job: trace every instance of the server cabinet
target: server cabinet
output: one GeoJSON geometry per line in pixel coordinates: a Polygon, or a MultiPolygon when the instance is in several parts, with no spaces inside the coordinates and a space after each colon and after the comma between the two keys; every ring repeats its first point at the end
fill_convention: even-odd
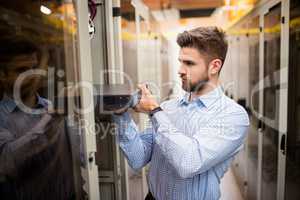
{"type": "MultiPolygon", "coordinates": [[[[63,135],[72,128],[74,136],[78,135],[82,136],[81,145],[77,142],[76,147],[72,146],[72,150],[82,145],[82,160],[85,164],[81,167],[79,163],[72,158],[72,163],[73,167],[79,170],[77,174],[77,170],[70,170],[68,174],[78,175],[74,180],[74,185],[78,184],[84,188],[90,200],[99,199],[99,192],[97,182],[97,168],[95,164],[94,154],[96,150],[94,140],[94,130],[81,126],[80,121],[85,120],[94,125],[93,113],[83,113],[81,108],[87,108],[89,99],[93,99],[91,93],[84,91],[79,91],[79,107],[75,106],[73,101],[58,102],[56,97],[73,95],[67,88],[78,86],[81,81],[91,81],[90,48],[89,43],[85,43],[88,39],[88,32],[86,27],[88,16],[87,2],[79,1],[14,1],[9,1],[1,2],[0,9],[0,30],[1,40],[13,44],[5,49],[13,48],[16,54],[20,53],[20,46],[25,49],[24,54],[28,54],[32,53],[29,60],[33,59],[32,67],[26,64],[27,68],[18,72],[18,75],[35,70],[39,70],[42,79],[38,85],[38,91],[31,87],[26,94],[34,93],[48,102],[47,106],[51,107],[57,114],[66,121],[67,129],[59,128],[55,130],[61,131],[63,135]],[[81,182],[81,175],[85,181],[81,182]],[[80,174],[80,166],[83,173],[80,174]],[[30,48],[34,49],[32,52],[30,48]]],[[[67,156],[59,162],[61,168],[51,173],[46,173],[46,169],[50,166],[49,158],[53,158],[58,159],[66,150],[73,141],[69,140],[70,144],[66,144],[62,147],[63,151],[59,153],[54,157],[49,157],[41,162],[37,161],[39,157],[33,158],[27,167],[34,172],[26,171],[30,179],[35,177],[41,181],[32,186],[29,180],[26,187],[32,187],[32,196],[39,197],[41,187],[44,194],[49,194],[53,198],[57,198],[58,190],[63,191],[63,185],[70,185],[71,175],[63,179],[69,184],[63,184],[59,180],[55,186],[51,185],[53,180],[59,179],[64,167],[70,165],[70,157],[67,156]],[[58,189],[50,192],[48,186],[53,188],[57,186],[58,189]],[[51,179],[47,179],[46,176],[51,176],[51,179]]],[[[31,125],[26,123],[21,129],[23,133],[31,125]]],[[[13,118],[17,126],[21,124],[18,118],[13,118]]],[[[1,94],[5,85],[1,83],[1,94]]],[[[74,196],[74,199],[80,199],[82,196],[74,196]]],[[[16,191],[12,191],[13,194],[22,194],[16,191]]],[[[59,148],[54,148],[53,152],[59,151],[59,148]]],[[[1,42],[2,49],[6,44],[1,42]]],[[[1,57],[1,67],[4,64],[1,57]]],[[[39,159],[46,158],[44,154],[39,159]]],[[[17,64],[17,61],[10,64],[17,64]]],[[[25,191],[23,195],[28,195],[25,191]]]]}
{"type": "MultiPolygon", "coordinates": [[[[93,82],[94,86],[101,84],[112,85],[121,83],[122,67],[122,62],[118,62],[121,55],[119,51],[121,47],[119,46],[120,36],[119,32],[121,27],[119,25],[118,16],[113,16],[113,9],[120,9],[120,1],[100,0],[95,1],[96,5],[97,13],[93,21],[96,31],[94,36],[90,39],[93,71],[93,82]]],[[[116,138],[115,129],[112,118],[112,115],[104,112],[103,107],[104,105],[95,104],[95,127],[97,151],[96,156],[96,161],[98,168],[98,181],[100,194],[100,199],[119,200],[128,198],[122,196],[122,194],[126,194],[126,182],[121,183],[125,177],[121,168],[121,156],[116,138]]]]}
{"type": "Polygon", "coordinates": [[[259,92],[258,88],[259,78],[259,16],[254,16],[253,21],[252,19],[248,26],[249,38],[249,94],[250,100],[249,104],[250,112],[249,111],[250,119],[250,126],[247,140],[247,144],[248,148],[247,155],[247,199],[251,200],[255,200],[257,196],[258,169],[258,144],[259,136],[258,138],[259,119],[258,115],[259,111],[259,92]]]}
{"type": "MultiPolygon", "coordinates": [[[[296,0],[291,0],[290,3],[289,14],[290,12],[289,27],[289,57],[288,55],[289,63],[288,94],[288,127],[286,149],[286,158],[285,199],[288,200],[293,200],[300,199],[300,136],[300,81],[300,68],[299,70],[300,62],[300,2],[296,0]]],[[[281,143],[283,150],[285,144],[281,143]]]]}

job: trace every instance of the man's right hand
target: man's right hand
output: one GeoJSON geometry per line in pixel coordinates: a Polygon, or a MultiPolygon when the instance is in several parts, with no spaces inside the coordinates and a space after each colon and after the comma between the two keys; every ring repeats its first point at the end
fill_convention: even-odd
{"type": "Polygon", "coordinates": [[[56,142],[60,134],[64,132],[64,118],[61,116],[57,114],[51,114],[45,113],[38,122],[30,131],[31,133],[36,134],[45,134],[48,140],[48,144],[49,142],[51,144],[56,142]]]}
{"type": "Polygon", "coordinates": [[[50,114],[46,113],[47,114],[43,114],[42,118],[40,120],[31,130],[31,132],[40,133],[44,132],[44,131],[46,127],[49,123],[51,121],[52,117],[50,114]]]}

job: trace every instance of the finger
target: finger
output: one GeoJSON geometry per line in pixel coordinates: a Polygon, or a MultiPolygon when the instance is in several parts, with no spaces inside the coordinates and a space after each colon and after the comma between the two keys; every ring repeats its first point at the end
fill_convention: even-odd
{"type": "Polygon", "coordinates": [[[144,84],[138,84],[138,89],[139,89],[143,91],[144,89],[144,84]]]}
{"type": "Polygon", "coordinates": [[[148,95],[152,93],[150,91],[147,87],[146,84],[139,84],[138,88],[142,90],[142,94],[148,95]]]}
{"type": "Polygon", "coordinates": [[[145,90],[149,90],[147,89],[147,85],[144,83],[141,84],[140,85],[139,83],[138,88],[145,91],[145,90]]]}
{"type": "Polygon", "coordinates": [[[132,109],[134,110],[134,111],[138,113],[142,112],[139,106],[138,105],[132,109]]]}
{"type": "Polygon", "coordinates": [[[151,95],[152,93],[152,91],[150,89],[148,84],[145,85],[147,90],[148,90],[151,95]]]}
{"type": "Polygon", "coordinates": [[[45,126],[49,123],[52,118],[51,115],[47,114],[44,114],[39,122],[35,125],[33,129],[36,130],[43,130],[45,126]]]}

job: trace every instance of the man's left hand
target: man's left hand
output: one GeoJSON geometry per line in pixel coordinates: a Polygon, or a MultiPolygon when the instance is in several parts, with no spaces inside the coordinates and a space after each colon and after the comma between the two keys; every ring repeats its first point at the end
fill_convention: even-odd
{"type": "Polygon", "coordinates": [[[138,105],[133,109],[137,112],[148,113],[154,109],[158,107],[159,107],[159,105],[156,101],[154,97],[151,93],[150,91],[145,84],[141,84],[137,87],[142,91],[142,95],[138,105]]]}

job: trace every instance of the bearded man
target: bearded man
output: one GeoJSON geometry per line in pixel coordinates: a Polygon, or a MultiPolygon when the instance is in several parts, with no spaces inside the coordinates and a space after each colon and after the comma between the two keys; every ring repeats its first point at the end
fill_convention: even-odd
{"type": "Polygon", "coordinates": [[[118,126],[118,135],[120,146],[128,160],[129,165],[134,169],[140,169],[149,163],[148,183],[150,191],[145,199],[168,200],[215,200],[220,198],[220,180],[228,169],[234,157],[242,147],[250,123],[245,109],[224,94],[219,82],[220,71],[225,60],[228,45],[223,31],[215,27],[201,27],[178,34],[177,42],[180,47],[179,60],[181,64],[178,73],[182,81],[182,87],[186,92],[184,96],[166,101],[159,105],[151,93],[145,85],[140,85],[142,96],[140,101],[134,110],[138,112],[148,113],[152,124],[152,128],[146,129],[143,133],[139,133],[134,122],[128,112],[114,116],[118,126]]]}

